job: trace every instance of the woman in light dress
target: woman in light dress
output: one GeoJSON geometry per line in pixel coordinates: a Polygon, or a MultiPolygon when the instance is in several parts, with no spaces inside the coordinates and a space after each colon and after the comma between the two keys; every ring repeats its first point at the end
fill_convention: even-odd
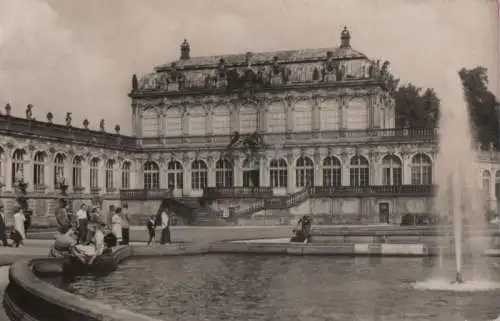
{"type": "Polygon", "coordinates": [[[111,219],[112,227],[112,232],[115,236],[118,242],[120,242],[122,238],[122,234],[121,217],[121,208],[117,208],[114,213],[111,219]]]}
{"type": "Polygon", "coordinates": [[[24,224],[26,220],[25,216],[23,212],[22,208],[18,208],[18,209],[14,215],[14,228],[15,232],[17,235],[16,239],[14,241],[16,247],[19,247],[23,245],[23,241],[26,237],[25,232],[25,226],[24,224]]]}

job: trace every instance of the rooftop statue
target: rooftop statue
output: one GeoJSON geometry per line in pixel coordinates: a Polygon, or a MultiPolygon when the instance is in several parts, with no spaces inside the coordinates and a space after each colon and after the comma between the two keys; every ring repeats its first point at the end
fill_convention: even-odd
{"type": "Polygon", "coordinates": [[[32,110],[34,106],[32,104],[28,104],[26,108],[26,119],[31,120],[32,118],[32,110]]]}
{"type": "Polygon", "coordinates": [[[65,119],[66,125],[66,126],[70,127],[72,123],[72,116],[71,118],[72,113],[71,112],[67,112],[66,115],[65,119]]]}
{"type": "Polygon", "coordinates": [[[82,123],[82,124],[86,130],[87,128],[88,130],[89,123],[88,119],[84,119],[82,123]]]}
{"type": "Polygon", "coordinates": [[[104,119],[101,119],[99,125],[100,131],[104,132],[105,130],[105,123],[104,119]]]}
{"type": "Polygon", "coordinates": [[[5,111],[7,116],[10,116],[11,112],[11,107],[10,103],[7,103],[5,107],[5,111]]]}
{"type": "Polygon", "coordinates": [[[138,80],[136,75],[134,74],[132,77],[132,91],[137,91],[139,88],[138,80]]]}

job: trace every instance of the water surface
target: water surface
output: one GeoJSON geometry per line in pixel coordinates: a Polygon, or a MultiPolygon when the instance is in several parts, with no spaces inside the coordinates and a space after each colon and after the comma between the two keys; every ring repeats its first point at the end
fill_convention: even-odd
{"type": "Polygon", "coordinates": [[[128,260],[114,273],[105,277],[82,276],[69,284],[63,284],[58,280],[58,286],[78,295],[112,305],[128,309],[160,319],[189,321],[200,320],[218,321],[223,320],[337,320],[342,321],[357,320],[370,321],[379,320],[410,321],[493,320],[500,314],[500,292],[494,291],[472,293],[439,291],[425,291],[413,289],[412,284],[426,280],[435,269],[433,260],[418,258],[363,258],[307,257],[253,255],[207,255],[136,260],[128,260]]]}

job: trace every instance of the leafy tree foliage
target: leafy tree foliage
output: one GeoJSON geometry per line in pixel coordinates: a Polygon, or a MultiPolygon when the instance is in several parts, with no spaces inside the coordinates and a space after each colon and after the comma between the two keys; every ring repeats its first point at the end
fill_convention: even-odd
{"type": "Polygon", "coordinates": [[[439,119],[439,113],[440,101],[433,89],[427,89],[423,92],[422,88],[417,87],[410,83],[406,85],[400,86],[391,94],[395,100],[396,118],[396,127],[419,128],[432,128],[436,127],[439,119]]]}
{"type": "Polygon", "coordinates": [[[483,149],[489,148],[490,145],[498,149],[499,147],[499,103],[493,93],[487,89],[488,84],[487,69],[483,67],[479,66],[471,69],[462,68],[458,73],[463,86],[465,99],[468,105],[469,114],[472,124],[473,132],[477,141],[482,145],[483,149]]]}

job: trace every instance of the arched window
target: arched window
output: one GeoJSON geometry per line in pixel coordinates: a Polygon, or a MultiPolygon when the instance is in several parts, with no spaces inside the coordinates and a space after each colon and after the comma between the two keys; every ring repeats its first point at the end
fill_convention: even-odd
{"type": "Polygon", "coordinates": [[[98,189],[99,187],[99,159],[97,158],[92,158],[90,162],[90,188],[93,189],[98,189]]]}
{"type": "Polygon", "coordinates": [[[335,156],[331,156],[324,159],[323,164],[323,186],[341,186],[342,182],[342,169],[340,161],[335,156]]]}
{"type": "Polygon", "coordinates": [[[490,172],[488,170],[484,170],[482,174],[482,186],[483,192],[487,200],[489,200],[490,196],[490,192],[491,176],[490,172]]]}
{"type": "Polygon", "coordinates": [[[299,157],[296,162],[296,187],[305,187],[306,185],[310,186],[314,186],[314,163],[310,158],[306,157],[299,157]]]}
{"type": "Polygon", "coordinates": [[[243,172],[243,187],[257,187],[261,184],[259,184],[260,178],[260,166],[258,160],[254,159],[254,157],[248,157],[244,160],[242,168],[243,172]]]}
{"type": "Polygon", "coordinates": [[[114,172],[115,160],[111,159],[110,159],[106,161],[105,178],[105,188],[108,189],[113,189],[114,187],[114,172]]]}
{"type": "Polygon", "coordinates": [[[64,169],[65,155],[59,153],[55,155],[54,162],[54,175],[53,179],[54,185],[55,187],[59,187],[59,184],[62,183],[65,178],[64,175],[64,169]]]}
{"type": "Polygon", "coordinates": [[[216,163],[216,187],[221,188],[228,188],[233,186],[233,168],[232,164],[229,160],[225,159],[219,159],[216,163]]]}
{"type": "Polygon", "coordinates": [[[351,159],[350,164],[350,186],[369,186],[369,165],[368,161],[364,156],[356,155],[351,159]]]}
{"type": "Polygon", "coordinates": [[[495,195],[497,200],[500,200],[500,170],[498,171],[496,171],[495,178],[495,195]]]}
{"type": "Polygon", "coordinates": [[[12,184],[15,184],[20,181],[24,182],[24,154],[25,154],[24,150],[20,149],[16,149],[13,153],[12,160],[12,184]]]}
{"type": "Polygon", "coordinates": [[[423,154],[417,154],[412,158],[411,171],[411,179],[412,185],[428,185],[432,184],[432,164],[431,160],[427,155],[423,154]]]}
{"type": "Polygon", "coordinates": [[[121,188],[124,189],[130,189],[131,183],[130,185],[131,175],[131,163],[127,161],[124,161],[122,165],[121,172],[122,177],[121,184],[121,188]]]}
{"type": "Polygon", "coordinates": [[[34,186],[44,186],[45,184],[45,163],[46,157],[44,152],[43,152],[38,151],[35,155],[33,161],[33,182],[34,186]]]}
{"type": "Polygon", "coordinates": [[[382,163],[382,185],[402,185],[402,165],[400,160],[397,156],[393,155],[388,155],[383,158],[382,163]]]}
{"type": "Polygon", "coordinates": [[[284,159],[280,158],[281,159],[275,159],[271,160],[270,165],[270,186],[273,187],[278,188],[287,187],[288,179],[288,170],[286,161],[284,159]]]}
{"type": "Polygon", "coordinates": [[[208,185],[208,168],[205,162],[201,160],[194,160],[192,163],[191,167],[192,175],[192,189],[203,189],[207,187],[208,185]]]}
{"type": "Polygon", "coordinates": [[[159,189],[160,183],[160,174],[159,167],[155,162],[151,161],[147,161],[144,165],[144,188],[147,189],[159,189]]]}
{"type": "Polygon", "coordinates": [[[72,165],[72,183],[73,189],[81,189],[83,188],[82,179],[82,157],[80,156],[76,156],[73,158],[72,165]]]}
{"type": "Polygon", "coordinates": [[[178,161],[171,161],[168,163],[167,170],[167,175],[168,187],[170,188],[179,189],[179,190],[183,189],[183,168],[182,164],[178,161]]]}

